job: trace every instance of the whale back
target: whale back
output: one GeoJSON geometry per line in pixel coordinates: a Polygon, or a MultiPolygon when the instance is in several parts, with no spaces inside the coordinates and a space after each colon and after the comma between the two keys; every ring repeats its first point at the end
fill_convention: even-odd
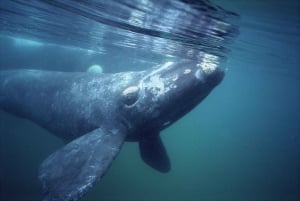
{"type": "Polygon", "coordinates": [[[60,137],[69,140],[76,138],[101,126],[104,122],[111,121],[116,118],[115,112],[118,110],[121,92],[132,80],[128,78],[128,73],[110,74],[96,74],[75,72],[73,73],[30,70],[18,70],[16,71],[8,71],[0,73],[0,108],[17,116],[29,119],[50,131],[60,137]]]}

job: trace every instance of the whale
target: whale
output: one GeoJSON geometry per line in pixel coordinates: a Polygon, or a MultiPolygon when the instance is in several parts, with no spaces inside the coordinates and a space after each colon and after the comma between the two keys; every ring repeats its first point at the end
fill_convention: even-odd
{"type": "Polygon", "coordinates": [[[160,137],[160,132],[175,122],[194,108],[222,81],[225,73],[223,69],[217,65],[208,63],[201,60],[181,60],[179,61],[169,61],[141,71],[136,71],[113,73],[61,72],[29,69],[9,70],[0,71],[0,109],[8,113],[30,120],[65,141],[65,145],[53,153],[41,163],[38,173],[42,191],[42,200],[49,201],[73,201],[81,198],[105,175],[125,141],[138,142],[141,159],[151,167],[163,173],[171,170],[171,164],[167,152],[160,137]]]}

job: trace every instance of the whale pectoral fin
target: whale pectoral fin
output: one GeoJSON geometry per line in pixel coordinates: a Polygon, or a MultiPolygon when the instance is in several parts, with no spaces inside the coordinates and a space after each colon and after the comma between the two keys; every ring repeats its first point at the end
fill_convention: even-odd
{"type": "Polygon", "coordinates": [[[85,194],[94,184],[97,181],[104,175],[113,160],[118,153],[125,139],[126,135],[121,129],[115,128],[111,130],[99,128],[83,136],[76,139],[51,155],[41,164],[39,171],[39,178],[42,184],[44,200],[63,200],[65,201],[70,200],[74,201],[77,200],[85,194]]]}
{"type": "Polygon", "coordinates": [[[170,161],[162,141],[159,135],[157,134],[152,135],[151,133],[151,135],[147,135],[147,137],[142,137],[142,138],[139,142],[140,153],[142,158],[144,162],[153,168],[161,172],[168,172],[170,169],[170,161]]]}

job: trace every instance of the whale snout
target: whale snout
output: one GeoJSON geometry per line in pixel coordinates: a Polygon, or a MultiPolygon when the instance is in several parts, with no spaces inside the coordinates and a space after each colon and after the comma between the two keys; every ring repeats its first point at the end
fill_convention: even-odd
{"type": "Polygon", "coordinates": [[[218,86],[216,85],[220,84],[223,79],[225,75],[225,71],[223,69],[219,68],[217,69],[209,75],[209,77],[208,82],[213,84],[213,86],[218,86]]]}
{"type": "Polygon", "coordinates": [[[225,75],[224,69],[221,68],[217,66],[210,67],[204,66],[204,68],[201,64],[197,64],[198,68],[195,72],[194,77],[195,75],[196,80],[200,81],[200,85],[204,85],[214,87],[221,83],[225,75]]]}

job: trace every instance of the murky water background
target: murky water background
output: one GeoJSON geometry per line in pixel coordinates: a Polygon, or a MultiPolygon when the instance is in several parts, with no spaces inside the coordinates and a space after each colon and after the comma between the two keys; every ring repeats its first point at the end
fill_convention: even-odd
{"type": "MultiPolygon", "coordinates": [[[[298,0],[280,1],[275,0],[259,1],[222,1],[216,0],[211,4],[202,3],[195,5],[186,1],[119,1],[108,3],[96,3],[92,1],[81,4],[71,1],[0,1],[0,69],[33,68],[67,71],[85,71],[90,65],[97,64],[102,66],[104,72],[114,72],[144,69],[168,60],[178,60],[183,58],[196,59],[201,58],[202,51],[218,56],[220,65],[228,70],[223,82],[194,110],[161,134],[172,163],[171,173],[162,174],[151,169],[142,162],[135,143],[126,143],[107,175],[82,200],[146,200],[194,201],[203,200],[300,200],[300,194],[300,63],[299,59],[300,35],[300,4],[298,0]],[[30,39],[35,41],[16,40],[15,37],[30,39]],[[215,5],[219,5],[229,11],[224,11],[215,5]]],[[[37,178],[37,169],[42,160],[55,150],[63,145],[62,141],[29,121],[0,112],[0,200],[39,200],[39,184],[37,178]]]]}

